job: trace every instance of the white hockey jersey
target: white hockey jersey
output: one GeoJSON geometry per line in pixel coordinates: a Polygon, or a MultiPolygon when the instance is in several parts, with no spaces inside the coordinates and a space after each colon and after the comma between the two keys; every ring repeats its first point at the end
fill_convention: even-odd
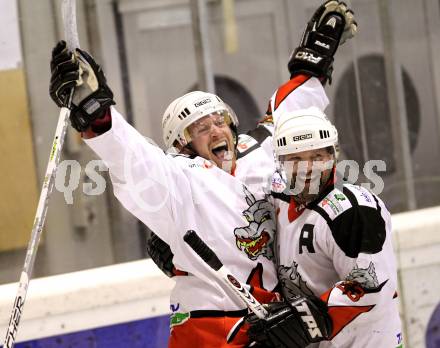
{"type": "Polygon", "coordinates": [[[174,255],[174,264],[180,270],[187,272],[188,276],[173,277],[176,283],[171,295],[171,307],[174,312],[183,313],[198,311],[222,311],[227,312],[245,309],[245,305],[217,280],[210,269],[182,239],[187,230],[194,230],[239,280],[250,285],[255,296],[263,302],[268,302],[273,296],[271,292],[278,283],[273,252],[275,225],[273,206],[265,199],[270,190],[270,179],[273,172],[273,159],[268,157],[255,140],[248,136],[241,136],[235,176],[229,174],[201,157],[192,158],[181,155],[167,155],[159,148],[148,141],[124,120],[125,119],[112,107],[112,128],[104,134],[85,141],[108,166],[115,194],[124,207],[144,223],[163,240],[169,244],[174,255]]]}
{"type": "MultiPolygon", "coordinates": [[[[345,184],[341,189],[331,186],[314,202],[305,207],[297,207],[291,196],[273,192],[278,221],[277,248],[278,272],[285,298],[290,298],[296,294],[319,296],[327,304],[333,323],[332,339],[315,345],[321,347],[339,347],[386,348],[403,347],[400,321],[397,300],[397,277],[396,264],[391,242],[391,227],[390,214],[380,199],[363,187],[345,184]]],[[[274,180],[277,186],[279,180],[274,180]]]]}
{"type": "MultiPolygon", "coordinates": [[[[332,340],[313,345],[322,348],[332,347],[345,348],[351,347],[374,348],[403,347],[400,321],[397,304],[397,273],[391,241],[391,226],[389,213],[381,200],[364,188],[353,185],[344,184],[342,191],[332,186],[313,204],[307,207],[297,207],[290,196],[276,193],[282,191],[283,183],[276,173],[272,180],[273,196],[277,214],[277,238],[275,253],[277,257],[279,279],[284,295],[288,298],[297,293],[321,297],[328,304],[334,327],[332,340]],[[364,288],[354,287],[350,281],[356,281],[362,284],[364,288]]],[[[324,111],[329,102],[318,79],[304,75],[299,75],[280,87],[271,98],[267,114],[272,117],[271,122],[275,123],[280,114],[315,105],[324,111]],[[298,93],[305,93],[307,98],[297,98],[298,93]]],[[[261,145],[270,153],[272,145],[267,142],[261,145]]]]}

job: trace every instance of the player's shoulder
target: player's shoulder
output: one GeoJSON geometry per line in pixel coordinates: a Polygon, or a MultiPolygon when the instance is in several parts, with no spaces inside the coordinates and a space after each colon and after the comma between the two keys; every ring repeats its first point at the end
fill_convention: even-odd
{"type": "Polygon", "coordinates": [[[274,201],[277,205],[281,205],[285,203],[289,204],[291,200],[291,196],[285,193],[286,187],[286,181],[278,170],[277,170],[272,174],[271,179],[271,191],[270,193],[274,201]]]}
{"type": "Polygon", "coordinates": [[[311,208],[318,213],[326,221],[335,242],[346,255],[350,257],[356,257],[360,252],[371,253],[376,253],[381,251],[386,238],[387,226],[384,216],[389,214],[380,202],[379,198],[365,188],[360,186],[348,184],[344,184],[341,188],[335,188],[331,191],[311,208]]]}
{"type": "Polygon", "coordinates": [[[248,153],[253,151],[259,147],[259,142],[253,137],[247,134],[239,134],[237,142],[237,151],[239,155],[243,156],[248,153]]]}
{"type": "Polygon", "coordinates": [[[376,211],[380,211],[379,198],[365,188],[357,185],[347,184],[343,184],[342,187],[335,187],[316,204],[317,209],[325,213],[326,217],[332,221],[349,211],[361,211],[366,210],[363,208],[370,208],[376,211]]]}
{"type": "Polygon", "coordinates": [[[378,209],[380,200],[377,196],[366,188],[362,186],[347,183],[343,185],[343,191],[346,196],[354,203],[354,206],[369,207],[374,209],[378,209]]]}
{"type": "Polygon", "coordinates": [[[321,215],[328,221],[332,221],[334,220],[353,207],[352,203],[344,190],[341,190],[335,187],[321,199],[313,206],[313,210],[317,211],[321,215]]]}
{"type": "Polygon", "coordinates": [[[252,153],[261,148],[262,144],[266,141],[272,136],[272,132],[270,126],[260,124],[254,129],[250,131],[245,134],[239,134],[237,144],[237,158],[239,159],[246,156],[251,153],[252,153]]]}
{"type": "Polygon", "coordinates": [[[210,161],[202,157],[196,155],[192,155],[177,153],[167,153],[167,156],[177,163],[178,163],[178,165],[185,169],[200,169],[198,168],[209,169],[215,167],[215,165],[210,161]]]}
{"type": "Polygon", "coordinates": [[[187,154],[178,153],[168,152],[166,153],[170,158],[183,159],[190,159],[195,157],[187,154]]]}
{"type": "Polygon", "coordinates": [[[167,152],[166,153],[167,157],[172,160],[175,161],[180,164],[184,164],[185,163],[195,161],[193,160],[197,157],[195,156],[181,153],[167,152]]]}

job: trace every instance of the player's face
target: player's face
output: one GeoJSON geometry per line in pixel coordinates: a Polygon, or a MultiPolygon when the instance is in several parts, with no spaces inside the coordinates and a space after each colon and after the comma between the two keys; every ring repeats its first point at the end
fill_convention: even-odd
{"type": "Polygon", "coordinates": [[[198,155],[211,161],[221,168],[230,173],[235,164],[235,157],[233,137],[230,127],[224,114],[216,113],[203,117],[195,122],[187,128],[192,140],[191,145],[198,155]]]}
{"type": "Polygon", "coordinates": [[[290,188],[299,199],[306,203],[310,202],[317,197],[323,187],[328,181],[331,175],[334,163],[334,155],[326,148],[321,149],[312,150],[281,156],[280,160],[287,175],[288,180],[290,177],[290,188]]]}

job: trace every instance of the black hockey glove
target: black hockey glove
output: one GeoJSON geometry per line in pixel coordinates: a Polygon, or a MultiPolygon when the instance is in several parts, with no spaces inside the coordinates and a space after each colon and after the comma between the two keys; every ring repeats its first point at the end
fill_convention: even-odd
{"type": "Polygon", "coordinates": [[[113,93],[107,85],[105,76],[101,68],[87,52],[77,49],[74,54],[68,50],[65,41],[60,41],[52,51],[52,59],[50,65],[51,69],[50,96],[59,107],[68,107],[70,92],[74,87],[74,93],[70,107],[71,111],[70,118],[72,126],[77,130],[81,132],[87,130],[92,123],[96,120],[103,117],[110,106],[116,104],[113,100],[113,93]]]}
{"type": "Polygon", "coordinates": [[[331,0],[326,2],[318,8],[308,23],[299,46],[293,51],[288,64],[288,68],[292,78],[296,73],[304,73],[321,78],[324,84],[328,79],[331,84],[331,76],[333,69],[334,56],[338,46],[343,44],[347,40],[353,37],[357,31],[357,24],[354,18],[354,14],[343,1],[331,0]]]}
{"type": "Polygon", "coordinates": [[[265,306],[269,313],[268,319],[259,319],[255,314],[251,314],[245,319],[250,326],[248,333],[250,342],[255,342],[258,346],[262,346],[270,348],[303,348],[312,343],[320,342],[329,338],[332,330],[332,323],[327,311],[327,307],[322,301],[317,298],[311,299],[300,296],[291,303],[279,302],[270,303],[265,306]]]}
{"type": "Polygon", "coordinates": [[[147,251],[154,263],[162,270],[164,274],[171,278],[175,276],[174,272],[175,268],[173,263],[173,259],[174,255],[171,250],[168,244],[166,243],[155,234],[151,232],[150,236],[147,240],[147,251]]]}

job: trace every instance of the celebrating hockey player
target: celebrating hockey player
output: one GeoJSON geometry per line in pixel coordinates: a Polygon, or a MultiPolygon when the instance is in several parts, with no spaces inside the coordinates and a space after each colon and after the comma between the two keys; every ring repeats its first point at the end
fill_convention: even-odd
{"type": "Polygon", "coordinates": [[[346,184],[337,187],[334,180],[338,137],[337,130],[320,110],[313,108],[282,114],[276,124],[274,135],[274,147],[279,170],[274,179],[277,192],[272,193],[277,211],[277,249],[278,272],[286,304],[274,303],[267,305],[271,314],[267,320],[258,320],[253,314],[247,321],[252,324],[249,332],[251,339],[270,347],[304,347],[311,343],[321,342],[318,347],[401,347],[402,339],[397,300],[397,276],[395,260],[391,243],[391,229],[390,214],[381,200],[375,195],[361,186],[346,184]],[[280,188],[280,182],[285,184],[285,189],[280,188]]]}
{"type": "MultiPolygon", "coordinates": [[[[234,157],[228,172],[220,167],[230,151],[235,151],[237,118],[224,102],[215,95],[202,92],[192,92],[174,101],[164,114],[165,142],[192,155],[166,154],[128,124],[112,105],[113,97],[101,69],[86,52],[78,50],[73,59],[62,41],[53,51],[51,94],[58,105],[65,105],[69,86],[75,86],[71,120],[72,126],[82,133],[84,140],[108,166],[115,195],[124,207],[144,223],[169,245],[174,255],[173,262],[182,274],[174,279],[176,283],[171,295],[171,326],[170,347],[225,347],[227,333],[239,318],[247,312],[245,305],[231,294],[229,289],[215,280],[209,267],[182,240],[187,230],[194,230],[216,253],[240,281],[251,285],[253,295],[264,304],[274,299],[273,291],[278,283],[273,256],[275,225],[273,207],[267,200],[263,184],[253,185],[252,181],[258,177],[268,181],[273,162],[259,146],[245,156],[249,160],[242,162],[240,156],[234,157]],[[82,72],[82,85],[76,83],[79,76],[78,64],[82,72]],[[196,155],[199,150],[206,158],[196,155]]],[[[246,345],[248,338],[243,331],[233,346],[241,347],[246,345]]],[[[248,144],[257,145],[256,141],[246,138],[248,144]]]]}
{"type": "MultiPolygon", "coordinates": [[[[263,303],[273,302],[275,295],[273,291],[278,283],[273,252],[275,226],[273,210],[266,198],[265,183],[274,171],[273,158],[267,154],[254,138],[244,135],[236,136],[238,121],[234,113],[217,95],[197,91],[189,93],[173,101],[164,113],[162,125],[166,145],[174,147],[178,154],[164,154],[162,150],[149,142],[123,119],[114,107],[113,95],[99,66],[89,54],[78,49],[73,54],[66,49],[65,43],[61,42],[53,49],[51,65],[52,76],[50,90],[51,96],[58,106],[67,106],[71,88],[74,88],[71,118],[72,126],[81,133],[85,141],[108,166],[115,195],[123,205],[168,244],[173,255],[174,268],[179,270],[171,297],[172,308],[170,347],[243,347],[248,344],[248,336],[244,330],[239,331],[230,345],[226,341],[226,336],[237,320],[247,312],[245,306],[231,294],[229,289],[215,281],[210,269],[181,239],[188,230],[194,230],[215,252],[240,281],[249,285],[254,296],[263,303]]],[[[327,100],[319,80],[310,76],[301,89],[289,91],[289,100],[302,99],[296,103],[302,107],[317,105],[325,107],[327,100]]],[[[350,12],[338,1],[331,1],[333,7],[324,14],[329,18],[333,16],[343,22],[336,25],[337,39],[332,51],[328,52],[326,69],[330,71],[333,58],[344,28],[352,25],[350,12]]],[[[329,29],[323,25],[312,29],[324,37],[329,35],[329,29]]],[[[320,21],[323,10],[315,20],[320,21]]]]}

